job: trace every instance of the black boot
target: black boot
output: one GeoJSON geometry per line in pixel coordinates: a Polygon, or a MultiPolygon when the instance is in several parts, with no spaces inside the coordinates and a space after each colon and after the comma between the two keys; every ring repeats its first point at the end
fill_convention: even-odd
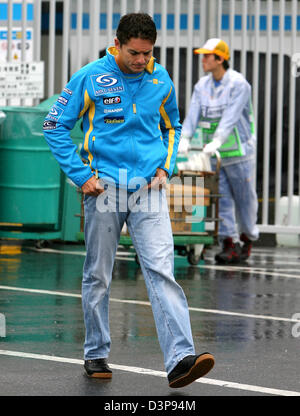
{"type": "Polygon", "coordinates": [[[252,246],[252,241],[245,235],[247,234],[242,233],[240,237],[240,239],[243,243],[243,245],[241,251],[241,259],[244,260],[248,259],[250,257],[252,246]]]}
{"type": "Polygon", "coordinates": [[[218,263],[227,264],[234,263],[238,263],[241,259],[241,247],[239,243],[233,243],[232,237],[228,237],[223,240],[223,249],[220,253],[216,254],[215,259],[218,263]]]}

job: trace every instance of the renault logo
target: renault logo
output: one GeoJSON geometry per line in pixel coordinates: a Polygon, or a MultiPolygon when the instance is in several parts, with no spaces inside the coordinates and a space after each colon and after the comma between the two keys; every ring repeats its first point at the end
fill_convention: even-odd
{"type": "Polygon", "coordinates": [[[102,75],[101,75],[96,78],[96,82],[106,87],[109,87],[115,85],[118,81],[117,79],[112,77],[108,74],[104,74],[102,75]]]}

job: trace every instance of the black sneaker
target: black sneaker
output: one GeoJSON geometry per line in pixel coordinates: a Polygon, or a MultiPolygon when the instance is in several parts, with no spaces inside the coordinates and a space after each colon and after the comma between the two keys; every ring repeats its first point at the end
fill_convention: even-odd
{"type": "Polygon", "coordinates": [[[245,235],[247,234],[242,233],[240,237],[240,239],[243,243],[243,245],[241,249],[241,259],[244,260],[248,259],[250,257],[252,246],[252,241],[245,235]]]}
{"type": "Polygon", "coordinates": [[[181,361],[177,365],[168,375],[169,387],[174,388],[180,388],[185,386],[189,384],[208,373],[214,365],[214,358],[212,354],[206,352],[199,355],[190,355],[186,357],[181,361]]]}
{"type": "Polygon", "coordinates": [[[239,243],[233,243],[233,242],[232,238],[228,237],[223,241],[223,249],[220,253],[216,254],[215,259],[218,263],[226,264],[233,263],[238,263],[241,259],[241,247],[239,243]]]}
{"type": "Polygon", "coordinates": [[[84,365],[86,372],[89,377],[100,378],[106,378],[104,379],[112,378],[112,372],[107,363],[107,361],[104,357],[100,359],[89,360],[85,360],[84,365]]]}

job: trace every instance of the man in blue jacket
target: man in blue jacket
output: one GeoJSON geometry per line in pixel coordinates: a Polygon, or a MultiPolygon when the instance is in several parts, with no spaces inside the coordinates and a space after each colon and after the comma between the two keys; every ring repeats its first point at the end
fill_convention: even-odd
{"type": "Polygon", "coordinates": [[[181,128],[174,86],[166,70],[156,62],[152,54],[157,35],[154,22],[147,14],[133,13],[122,17],[117,30],[114,47],[108,48],[105,57],[87,65],[74,74],[47,116],[44,125],[45,138],[64,172],[84,193],[86,257],[83,270],[82,299],[86,332],[84,348],[85,370],[90,377],[110,378],[112,373],[107,363],[111,344],[108,313],[109,295],[114,260],[122,228],[126,223],[139,258],[152,308],[170,387],[182,387],[207,373],[214,366],[214,358],[210,353],[195,354],[187,302],[182,289],[176,282],[173,273],[174,251],[173,238],[164,186],[174,167],[181,128]],[[84,141],[79,158],[69,133],[77,120],[82,117],[83,122],[84,141]]]}

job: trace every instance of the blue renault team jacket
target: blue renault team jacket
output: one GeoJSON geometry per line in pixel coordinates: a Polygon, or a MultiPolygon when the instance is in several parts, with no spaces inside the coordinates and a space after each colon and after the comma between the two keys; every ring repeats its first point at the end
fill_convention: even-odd
{"type": "Polygon", "coordinates": [[[63,171],[80,188],[95,172],[101,177],[111,178],[118,186],[126,186],[136,178],[143,178],[149,183],[158,168],[162,168],[171,176],[175,162],[181,129],[174,86],[166,70],[151,58],[137,92],[132,96],[126,80],[115,61],[114,55],[119,52],[112,47],[107,49],[106,56],[85,66],[73,75],[46,117],[43,127],[45,139],[63,171]],[[76,122],[81,116],[83,120],[84,141],[79,156],[76,151],[77,147],[72,141],[70,133],[76,122]]]}

